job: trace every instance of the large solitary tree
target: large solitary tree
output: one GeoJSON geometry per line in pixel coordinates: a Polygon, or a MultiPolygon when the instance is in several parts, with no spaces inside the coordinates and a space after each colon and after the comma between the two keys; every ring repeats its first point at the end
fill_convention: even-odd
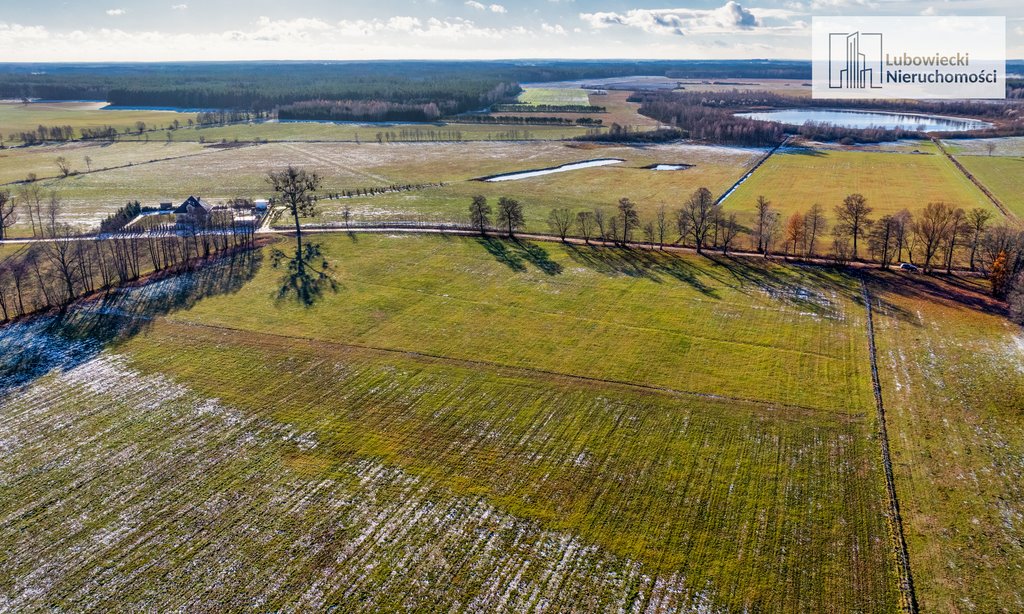
{"type": "Polygon", "coordinates": [[[316,205],[315,192],[321,187],[322,181],[321,177],[316,173],[289,166],[281,171],[272,171],[268,173],[267,181],[277,193],[293,218],[296,232],[299,274],[303,273],[302,241],[300,220],[301,216],[312,217],[316,215],[316,205]]]}

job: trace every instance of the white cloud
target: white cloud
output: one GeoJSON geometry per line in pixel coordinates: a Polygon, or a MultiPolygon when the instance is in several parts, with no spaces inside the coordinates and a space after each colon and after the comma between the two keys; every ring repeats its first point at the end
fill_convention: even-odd
{"type": "Polygon", "coordinates": [[[550,34],[563,35],[568,34],[564,27],[559,24],[552,25],[547,23],[542,23],[541,28],[543,32],[550,34]]]}
{"type": "Polygon", "coordinates": [[[856,8],[860,7],[865,8],[876,8],[879,4],[871,0],[811,0],[810,7],[813,10],[856,8]]]}
{"type": "MultiPolygon", "coordinates": [[[[579,16],[593,28],[600,29],[616,26],[625,26],[639,29],[649,33],[682,35],[692,33],[724,32],[751,29],[762,24],[755,10],[748,10],[733,0],[729,0],[725,5],[715,9],[692,9],[688,8],[668,9],[633,9],[623,13],[611,12],[584,13],[579,16]]],[[[780,16],[787,11],[759,12],[767,16],[780,16]]]]}
{"type": "Polygon", "coordinates": [[[464,4],[468,7],[480,11],[489,11],[493,13],[503,14],[507,13],[506,7],[500,4],[494,4],[486,5],[475,0],[467,0],[464,4]]]}
{"type": "Polygon", "coordinates": [[[126,13],[125,9],[117,8],[115,9],[109,9],[104,12],[109,16],[121,16],[126,13]]]}
{"type": "Polygon", "coordinates": [[[173,4],[175,5],[171,5],[171,9],[174,10],[187,10],[189,5],[185,4],[173,4]]]}

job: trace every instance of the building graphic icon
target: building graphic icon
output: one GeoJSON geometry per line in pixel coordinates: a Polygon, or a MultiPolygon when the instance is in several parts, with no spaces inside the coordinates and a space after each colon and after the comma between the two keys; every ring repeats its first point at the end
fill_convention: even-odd
{"type": "Polygon", "coordinates": [[[829,89],[881,89],[882,69],[882,34],[861,32],[845,33],[834,33],[829,33],[829,89]]]}

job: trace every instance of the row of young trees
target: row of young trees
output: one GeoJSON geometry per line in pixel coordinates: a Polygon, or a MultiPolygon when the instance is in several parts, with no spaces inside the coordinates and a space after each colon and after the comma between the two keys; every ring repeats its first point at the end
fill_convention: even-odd
{"type": "MultiPolygon", "coordinates": [[[[192,269],[198,262],[235,248],[252,248],[255,244],[255,228],[249,220],[236,218],[231,210],[218,210],[209,215],[174,225],[112,235],[81,236],[72,226],[59,221],[57,215],[49,215],[44,221],[41,240],[0,261],[0,323],[38,311],[65,307],[77,298],[131,282],[150,272],[192,269]]],[[[48,204],[59,208],[60,198],[54,195],[48,204]]]]}
{"type": "MultiPolygon", "coordinates": [[[[993,293],[1004,298],[1012,292],[1024,269],[1024,231],[1005,225],[992,225],[994,214],[983,207],[966,210],[941,202],[930,203],[916,215],[906,210],[873,218],[873,209],[862,194],[850,194],[832,208],[831,217],[820,203],[785,218],[767,197],[757,197],[749,224],[743,224],[735,211],[726,211],[707,188],[700,188],[690,195],[682,205],[672,211],[662,205],[648,220],[642,217],[634,201],[622,197],[613,212],[600,208],[581,211],[558,207],[550,212],[547,222],[551,232],[565,241],[569,236],[622,245],[639,240],[654,246],[677,245],[695,248],[698,253],[715,249],[724,253],[744,247],[759,254],[806,258],[828,258],[840,263],[869,259],[886,269],[901,261],[917,265],[927,273],[942,269],[949,273],[960,266],[992,274],[1003,254],[1005,277],[993,285],[993,293]]],[[[512,236],[525,222],[522,203],[512,198],[500,198],[495,212],[484,196],[474,197],[468,214],[473,227],[484,233],[494,229],[512,236]]]]}
{"type": "Polygon", "coordinates": [[[131,202],[101,224],[101,233],[119,232],[118,235],[83,236],[73,227],[61,221],[62,199],[57,192],[44,193],[37,184],[26,184],[14,195],[8,190],[0,190],[0,240],[9,238],[9,230],[24,216],[37,242],[4,261],[0,271],[0,314],[6,319],[41,309],[65,305],[76,297],[137,278],[140,272],[157,271],[181,265],[190,266],[197,259],[207,258],[218,251],[254,243],[254,229],[250,221],[236,218],[232,211],[215,211],[209,215],[143,231],[123,232],[124,226],[142,210],[137,201],[131,202]]]}

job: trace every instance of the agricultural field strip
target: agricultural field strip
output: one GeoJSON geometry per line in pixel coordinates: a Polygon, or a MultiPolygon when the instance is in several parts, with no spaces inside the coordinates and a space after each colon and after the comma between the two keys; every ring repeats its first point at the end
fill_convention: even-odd
{"type": "Polygon", "coordinates": [[[331,347],[363,350],[378,353],[395,354],[465,366],[484,367],[510,373],[537,375],[569,381],[587,382],[611,385],[630,389],[664,393],[674,396],[699,398],[744,404],[770,410],[783,409],[791,411],[785,415],[794,419],[814,413],[823,413],[831,416],[837,415],[839,420],[847,422],[860,422],[866,414],[846,413],[835,413],[816,407],[778,403],[763,400],[675,389],[671,387],[601,378],[503,363],[479,359],[468,359],[417,351],[327,340],[303,336],[277,333],[198,322],[178,317],[173,319],[160,318],[165,322],[186,327],[248,334],[300,341],[331,347]]]}
{"type": "MultiPolygon", "coordinates": [[[[841,357],[822,352],[782,347],[768,343],[760,343],[703,335],[664,328],[631,324],[575,315],[569,316],[563,312],[548,311],[527,307],[520,307],[519,311],[555,318],[570,318],[576,321],[598,324],[629,330],[652,332],[719,343],[749,347],[768,348],[785,352],[814,356],[839,361],[841,357]]],[[[381,283],[338,276],[335,278],[355,285],[379,287],[397,290],[419,297],[428,296],[439,300],[452,301],[468,304],[497,308],[504,307],[499,303],[428,292],[399,285],[381,283]]],[[[715,305],[726,305],[745,310],[759,310],[765,307],[726,301],[717,301],[715,305]]],[[[796,309],[779,308],[778,312],[799,315],[800,311],[796,309]]],[[[693,297],[686,300],[692,304],[711,304],[701,299],[693,297]]],[[[550,285],[557,286],[572,287],[569,283],[562,284],[551,280],[550,285]]],[[[820,317],[841,321],[840,316],[822,315],[820,317]]]]}
{"type": "MultiPolygon", "coordinates": [[[[306,157],[314,161],[319,162],[328,167],[336,165],[336,161],[322,155],[316,153],[308,148],[304,149],[299,147],[293,142],[282,143],[286,149],[293,152],[298,155],[306,157]]],[[[387,185],[390,180],[386,177],[372,173],[368,170],[358,168],[353,165],[347,165],[347,171],[351,173],[371,179],[383,185],[387,185]]]]}
{"type": "MultiPolygon", "coordinates": [[[[290,426],[245,416],[212,400],[195,399],[186,389],[162,377],[132,372],[122,356],[99,357],[57,377],[55,385],[2,404],[23,405],[23,411],[4,420],[6,432],[32,432],[51,407],[62,407],[68,388],[79,393],[77,405],[90,409],[56,425],[54,430],[72,433],[78,424],[98,419],[125,401],[135,401],[132,414],[118,415],[116,424],[81,441],[65,453],[51,454],[43,472],[82,464],[83,454],[114,438],[125,420],[135,423],[151,413],[172,419],[170,432],[199,442],[182,451],[190,461],[189,480],[168,479],[180,473],[180,453],[170,457],[153,451],[135,459],[131,445],[113,458],[89,454],[88,459],[102,458],[102,467],[128,462],[148,478],[142,482],[161,486],[141,498],[121,489],[106,498],[116,500],[128,495],[130,507],[114,517],[112,510],[92,519],[91,526],[105,517],[122,527],[99,530],[101,548],[60,547],[65,542],[79,541],[96,530],[82,524],[49,542],[47,556],[63,558],[60,569],[102,569],[94,563],[102,556],[106,562],[94,587],[65,588],[67,599],[81,605],[102,594],[101,606],[132,595],[118,595],[118,587],[135,584],[137,577],[158,572],[153,563],[145,563],[126,575],[119,570],[169,546],[172,557],[207,559],[223,550],[239,556],[237,526],[249,526],[250,520],[218,501],[219,495],[198,506],[172,507],[177,498],[189,498],[193,484],[206,482],[210,493],[228,492],[249,480],[280,473],[272,455],[250,460],[242,475],[230,476],[219,467],[233,457],[248,458],[255,448],[284,445],[317,446],[290,426]],[[160,499],[156,525],[147,524],[148,533],[122,545],[121,540],[139,532],[143,511],[154,497],[160,499]],[[202,530],[218,507],[221,526],[212,534],[202,530]],[[173,527],[187,527],[170,545],[163,542],[173,527]],[[120,556],[109,558],[115,546],[120,556]],[[136,382],[125,389],[124,381],[136,382]]],[[[597,549],[579,542],[577,538],[555,532],[542,532],[538,551],[521,553],[520,539],[538,530],[487,505],[483,499],[452,499],[438,506],[432,491],[420,478],[366,460],[353,466],[363,495],[352,498],[345,490],[332,494],[334,513],[320,513],[318,524],[332,524],[342,501],[365,501],[358,524],[362,527],[338,562],[365,561],[357,570],[340,575],[338,569],[326,570],[295,601],[322,608],[327,591],[353,594],[382,555],[374,551],[405,540],[413,528],[428,526],[443,545],[455,548],[466,535],[478,534],[477,543],[466,552],[459,568],[480,566],[473,558],[491,552],[509,552],[502,557],[529,557],[518,562],[497,560],[484,595],[495,608],[506,604],[510,592],[502,587],[518,583],[500,569],[523,570],[529,558],[550,567],[537,580],[527,581],[522,605],[534,604],[541,596],[551,600],[579,567],[588,568],[586,560],[604,558],[597,549]],[[497,531],[518,528],[516,542],[494,549],[497,531]],[[398,488],[399,496],[383,509],[372,504],[379,492],[398,488]],[[491,526],[490,531],[471,530],[472,525],[491,526]]],[[[53,512],[38,514],[33,510],[63,508],[111,477],[91,460],[85,467],[96,475],[71,482],[62,490],[49,489],[47,498],[30,502],[0,520],[0,528],[12,529],[30,515],[34,525],[46,521],[53,512]]],[[[276,485],[264,511],[290,516],[342,486],[332,479],[313,483],[292,479],[276,485]]],[[[621,608],[638,587],[640,603],[669,599],[673,589],[683,590],[682,578],[662,579],[641,576],[638,564],[625,560],[626,574],[618,587],[621,608]]],[[[20,597],[0,599],[5,607],[27,607],[36,595],[68,580],[63,574],[48,578],[47,570],[58,565],[51,557],[50,563],[19,579],[20,597]]],[[[295,599],[279,579],[255,579],[245,587],[251,599],[268,592],[280,598],[295,599]]],[[[172,576],[190,576],[197,584],[209,579],[194,576],[206,567],[192,563],[172,576]]],[[[198,607],[204,596],[195,593],[182,595],[180,607],[198,607]]],[[[17,443],[35,450],[49,443],[44,436],[17,443]]],[[[299,538],[294,547],[328,531],[325,526],[299,538]]],[[[405,548],[399,563],[412,563],[411,556],[422,548],[405,548]]],[[[318,547],[298,550],[314,560],[318,547]]],[[[131,470],[119,466],[118,478],[131,470]]],[[[28,558],[29,553],[18,550],[18,559],[28,558]]]]}
{"type": "Polygon", "coordinates": [[[976,175],[972,173],[957,159],[953,153],[948,150],[938,138],[932,140],[942,153],[954,166],[959,171],[981,191],[1002,214],[1006,218],[1013,219],[1015,216],[1001,201],[976,175]]]}
{"type": "MultiPolygon", "coordinates": [[[[210,155],[216,153],[230,150],[232,148],[210,148],[205,151],[163,158],[146,160],[90,170],[82,171],[76,171],[74,176],[94,175],[112,171],[120,170],[153,164],[210,155]]],[[[59,181],[66,178],[56,175],[47,177],[38,177],[36,181],[59,181]]],[[[25,184],[25,180],[15,180],[4,183],[0,183],[1,186],[25,184]]]]}
{"type": "MultiPolygon", "coordinates": [[[[92,518],[84,528],[78,523],[72,534],[81,540],[97,533],[107,537],[86,550],[74,547],[66,530],[43,541],[48,556],[73,557],[80,569],[100,569],[89,562],[103,556],[109,562],[98,577],[71,579],[65,574],[48,576],[47,569],[71,567],[53,560],[25,576],[19,596],[6,603],[15,608],[61,582],[56,594],[79,604],[88,602],[98,606],[123,598],[164,603],[176,593],[157,590],[125,592],[126,586],[137,587],[140,582],[171,582],[192,587],[178,607],[209,603],[211,587],[230,581],[232,586],[214,590],[214,596],[232,599],[236,607],[242,607],[238,597],[221,594],[274,595],[274,599],[288,598],[287,586],[277,576],[251,578],[249,574],[264,574],[269,565],[249,565],[251,554],[238,552],[238,526],[244,529],[248,542],[255,532],[276,531],[284,539],[297,538],[270,520],[285,512],[285,526],[290,527],[311,517],[319,524],[330,523],[344,513],[350,501],[364,502],[377,520],[368,524],[360,517],[348,519],[359,527],[335,568],[307,587],[298,604],[325,606],[324,594],[344,591],[347,598],[384,599],[384,586],[368,592],[367,582],[379,582],[368,573],[386,554],[377,550],[392,543],[417,572],[421,564],[406,558],[430,544],[457,547],[468,536],[482,536],[479,530],[464,530],[462,506],[485,511],[484,518],[496,519],[506,531],[492,529],[483,533],[486,542],[472,541],[468,551],[460,551],[456,572],[467,567],[475,570],[471,576],[486,578],[483,594],[491,601],[474,601],[480,607],[519,609],[550,601],[572,603],[594,598],[579,582],[601,586],[608,580],[616,587],[612,595],[620,610],[631,604],[656,611],[679,606],[678,600],[688,601],[697,587],[688,586],[682,574],[664,578],[648,577],[636,563],[626,561],[624,576],[614,571],[620,567],[598,549],[569,535],[545,531],[542,543],[554,542],[538,551],[519,552],[530,543],[529,533],[520,528],[513,544],[495,542],[522,521],[495,511],[480,498],[437,504],[436,497],[418,477],[402,478],[409,488],[395,488],[388,476],[402,476],[402,471],[362,461],[355,465],[361,486],[356,493],[342,491],[332,495],[331,513],[325,513],[316,495],[334,493],[340,485],[336,480],[299,481],[274,477],[273,498],[268,505],[237,487],[250,483],[266,484],[267,476],[279,476],[282,472],[262,461],[251,461],[253,446],[262,447],[268,442],[297,446],[303,451],[318,444],[305,433],[275,424],[270,430],[256,427],[263,424],[213,400],[193,399],[191,394],[163,378],[133,373],[117,355],[99,359],[60,375],[43,391],[47,396],[35,394],[31,413],[21,422],[23,429],[43,434],[29,458],[39,459],[51,444],[46,437],[60,431],[73,436],[75,423],[68,421],[62,405],[68,403],[67,392],[81,390],[97,396],[111,395],[132,413],[103,421],[109,428],[46,466],[52,470],[55,463],[76,472],[98,472],[95,478],[75,481],[66,490],[66,498],[46,501],[60,503],[61,512],[73,514],[68,505],[80,508],[91,490],[107,490],[111,467],[117,467],[114,477],[130,479],[131,483],[159,484],[158,491],[130,498],[132,505],[127,512],[106,512],[107,525],[95,523],[102,518],[92,518]],[[138,458],[134,441],[112,460],[104,453],[97,467],[93,450],[111,438],[132,439],[124,434],[125,418],[129,424],[145,418],[146,430],[141,437],[158,440],[167,434],[190,442],[189,446],[173,456],[157,453],[138,458]],[[142,514],[158,495],[160,523],[141,532],[142,514]],[[516,558],[483,570],[477,558],[491,551],[516,558]],[[404,543],[413,528],[421,531],[425,526],[446,527],[439,536],[431,531],[413,544],[404,543]],[[195,575],[237,564],[248,571],[210,578],[195,575]],[[153,431],[152,418],[163,419],[171,409],[175,428],[153,431]],[[149,557],[167,551],[188,565],[175,565],[163,558],[155,566],[149,557]],[[240,459],[247,464],[242,473],[222,471],[219,466],[240,459]],[[173,509],[174,501],[196,497],[213,496],[207,501],[173,509]],[[377,493],[390,492],[396,504],[376,505],[377,493]],[[205,493],[222,492],[229,489],[236,494],[232,501],[205,493]],[[192,479],[178,480],[182,466],[190,467],[192,479]],[[133,552],[127,561],[103,552],[133,552]],[[184,526],[185,533],[170,533],[170,543],[163,531],[184,526]],[[312,512],[302,517],[294,517],[295,507],[312,512]],[[215,432],[219,445],[212,448],[206,443],[215,432]],[[56,421],[58,427],[39,430],[39,425],[56,421]],[[195,462],[177,463],[182,452],[195,462]],[[230,448],[222,451],[221,446],[229,442],[243,443],[230,448]],[[356,571],[338,566],[359,563],[356,571]],[[539,577],[525,570],[540,567],[539,577]],[[174,571],[169,574],[163,570],[166,562],[174,571]],[[130,389],[124,386],[124,380],[135,383],[130,389]],[[203,546],[188,545],[198,538],[203,546]],[[246,514],[255,508],[256,516],[246,514]],[[238,586],[239,578],[248,584],[238,586]],[[88,599],[105,599],[98,603],[88,599]]],[[[315,536],[336,535],[323,526],[299,536],[294,554],[273,558],[299,564],[317,556],[323,540],[310,542],[315,536]]],[[[110,502],[134,493],[127,484],[103,496],[110,502]]],[[[710,610],[706,589],[700,590],[691,608],[710,610]]],[[[70,412],[80,421],[98,415],[94,412],[70,412]]],[[[33,526],[46,519],[60,519],[51,515],[33,517],[33,526]]],[[[31,558],[38,561],[39,551],[33,549],[31,558]]],[[[29,556],[29,552],[18,549],[19,556],[29,556]]],[[[101,406],[100,399],[85,406],[101,406]]],[[[391,574],[391,578],[401,578],[408,574],[391,574]]],[[[349,531],[338,537],[349,540],[349,531]]],[[[20,469],[33,475],[36,469],[20,469]]],[[[101,407],[105,415],[112,408],[101,407]]],[[[4,428],[15,427],[9,421],[4,428]]]]}
{"type": "Polygon", "coordinates": [[[862,276],[861,286],[866,315],[867,331],[872,378],[872,383],[877,412],[877,424],[882,463],[888,497],[890,530],[893,546],[898,563],[899,580],[903,609],[913,614],[917,614],[919,607],[915,592],[911,567],[897,490],[893,473],[886,415],[878,369],[872,298],[866,281],[862,276]]]}

